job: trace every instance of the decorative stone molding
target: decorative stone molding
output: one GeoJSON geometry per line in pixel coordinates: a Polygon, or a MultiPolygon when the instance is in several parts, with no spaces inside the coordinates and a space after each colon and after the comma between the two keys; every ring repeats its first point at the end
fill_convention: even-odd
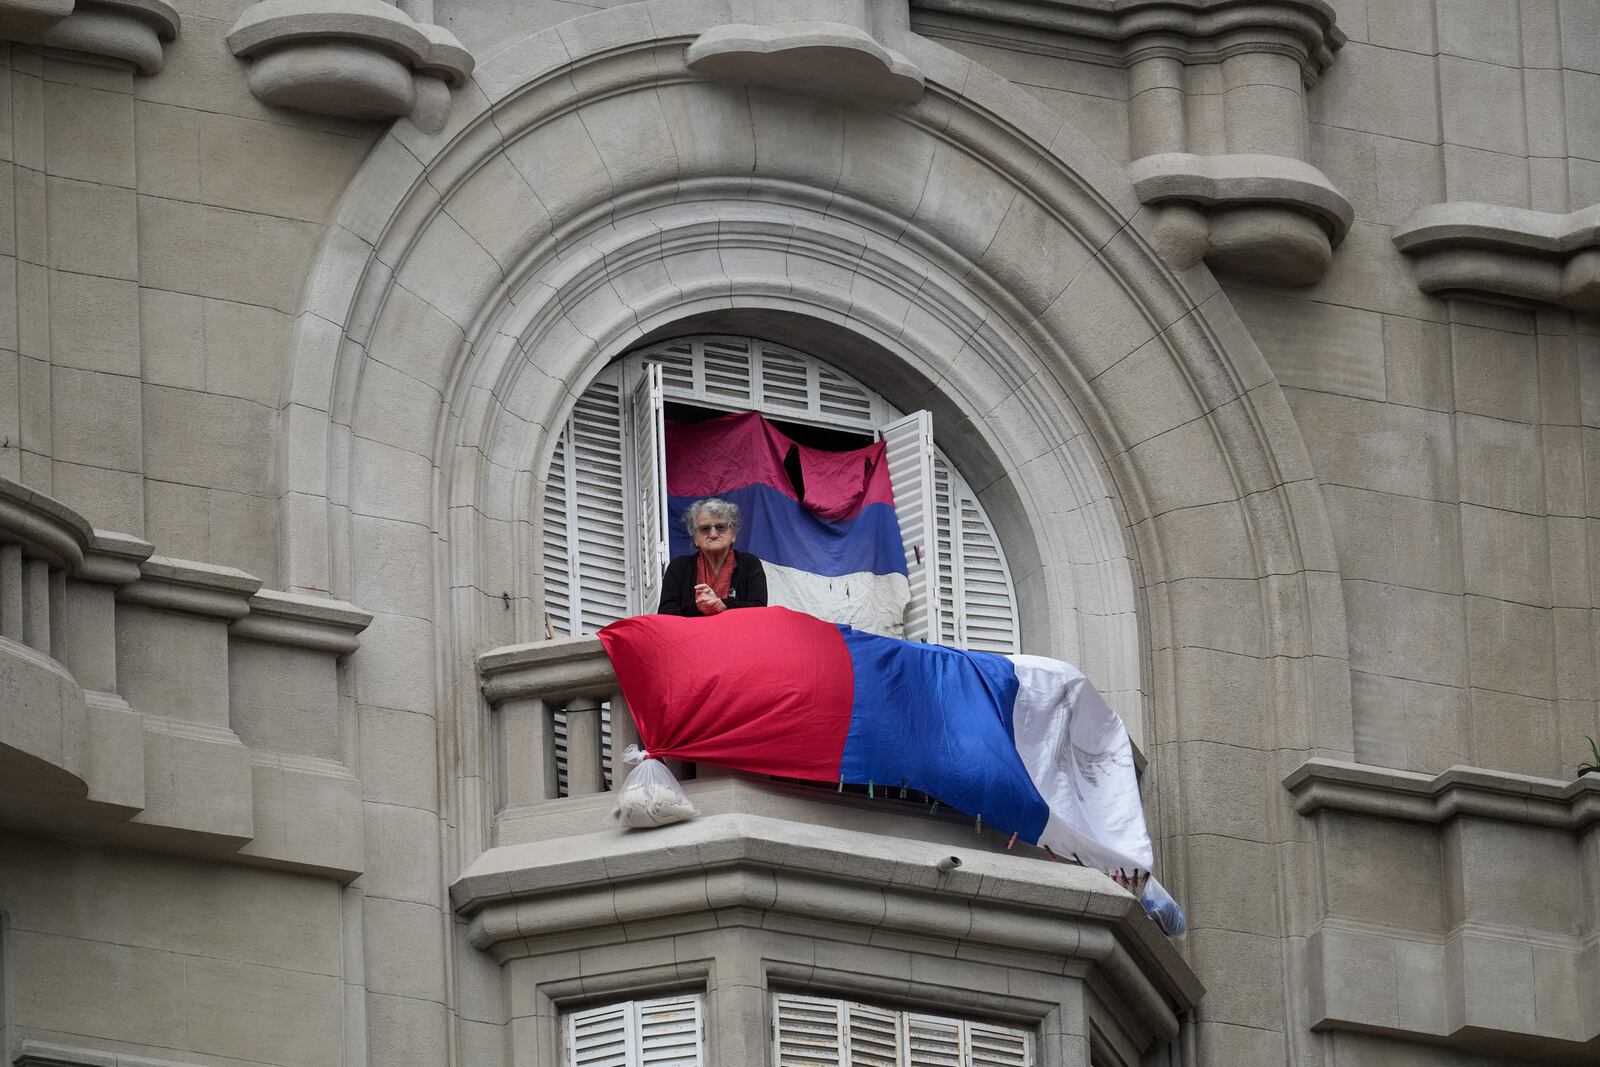
{"type": "Polygon", "coordinates": [[[1451,202],[1427,205],[1417,210],[1394,234],[1395,245],[1415,261],[1420,288],[1432,294],[1501,303],[1554,305],[1585,314],[1600,314],[1600,204],[1562,215],[1483,203],[1451,202]]]}
{"type": "MultiPolygon", "coordinates": [[[[451,888],[452,905],[467,920],[470,942],[511,968],[560,946],[568,952],[627,940],[631,968],[651,959],[654,938],[672,940],[704,931],[732,937],[717,944],[713,997],[725,971],[744,986],[794,980],[780,935],[793,929],[807,932],[806,978],[850,954],[860,974],[896,978],[867,956],[888,946],[905,966],[907,955],[940,959],[941,984],[979,990],[996,965],[1014,968],[1038,1003],[1025,1006],[1045,1016],[1058,989],[1067,1003],[1082,1005],[1062,1033],[1086,1035],[1088,1026],[1127,1038],[1136,1054],[1177,1036],[1179,1015],[1197,1003],[1204,991],[1195,975],[1134,899],[1096,872],[1070,865],[962,847],[956,870],[941,870],[938,863],[952,853],[950,845],[731,812],[642,833],[604,833],[549,843],[494,848],[479,856],[451,888]]],[[[816,982],[836,989],[849,978],[817,975],[816,982]]],[[[900,978],[899,996],[910,996],[913,985],[900,978]]],[[[529,971],[547,982],[554,974],[548,968],[529,971]]],[[[587,969],[587,980],[604,980],[603,974],[587,969]]]]}
{"type": "Polygon", "coordinates": [[[1600,1000],[1581,992],[1600,988],[1600,907],[1591,882],[1600,851],[1600,776],[1569,782],[1459,766],[1434,775],[1318,759],[1301,765],[1284,780],[1299,813],[1313,819],[1322,880],[1317,923],[1307,939],[1305,962],[1311,1025],[1318,1028],[1401,1033],[1466,1051],[1493,1048],[1511,1061],[1592,1062],[1600,1047],[1600,1000]]]}
{"type": "Polygon", "coordinates": [[[1304,98],[1346,40],[1325,0],[1242,0],[1224,4],[1198,0],[915,0],[916,24],[941,35],[1007,44],[1127,69],[1131,172],[1140,200],[1151,207],[1155,221],[1148,231],[1162,256],[1181,269],[1204,260],[1217,270],[1293,285],[1314,283],[1325,273],[1354,216],[1350,204],[1325,176],[1307,161],[1308,135],[1304,98]],[[1197,68],[1213,68],[1208,97],[1193,97],[1197,68]]]}
{"type": "Polygon", "coordinates": [[[361,785],[343,763],[337,659],[353,651],[371,615],[343,602],[260,590],[260,579],[232,568],[151,556],[152,546],[136,537],[93,530],[83,518],[50,497],[0,478],[0,683],[8,699],[0,703],[0,826],[168,851],[205,854],[351,880],[363,869],[361,785]]]}
{"type": "Polygon", "coordinates": [[[263,0],[242,12],[225,39],[234,55],[252,61],[248,84],[258,99],[270,105],[351,118],[385,120],[409,115],[420,128],[431,132],[442,128],[449,101],[449,89],[463,85],[473,72],[474,58],[454,36],[440,26],[418,22],[385,0],[263,0]]]}
{"type": "Polygon", "coordinates": [[[771,85],[796,92],[899,104],[915,102],[923,93],[924,79],[918,67],[900,53],[882,45],[863,29],[837,22],[796,22],[757,26],[741,24],[719,26],[705,32],[689,46],[686,59],[689,69],[706,77],[771,85]]]}
{"type": "Polygon", "coordinates": [[[14,1067],[196,1067],[193,1063],[176,1061],[28,1039],[24,1039],[17,1047],[13,1061],[14,1067]]]}
{"type": "Polygon", "coordinates": [[[82,53],[129,66],[145,76],[158,72],[164,63],[163,42],[175,39],[181,23],[177,11],[163,0],[0,0],[0,38],[82,53]]]}
{"type": "Polygon", "coordinates": [[[1208,156],[1168,153],[1139,158],[1128,168],[1141,202],[1167,210],[1163,252],[1177,264],[1188,265],[1204,259],[1217,269],[1273,279],[1290,284],[1309,284],[1319,279],[1330,264],[1333,250],[1347,234],[1355,213],[1349,202],[1318,169],[1297,159],[1260,154],[1208,156]]]}

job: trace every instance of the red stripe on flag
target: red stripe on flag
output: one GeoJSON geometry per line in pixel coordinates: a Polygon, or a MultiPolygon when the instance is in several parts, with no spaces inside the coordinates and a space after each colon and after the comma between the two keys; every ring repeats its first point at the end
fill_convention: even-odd
{"type": "Polygon", "coordinates": [[[825,781],[837,779],[855,697],[850,654],[836,627],[801,613],[775,607],[731,610],[704,618],[652,615],[632,617],[606,626],[598,634],[612,662],[645,748],[654,756],[709,762],[749,772],[825,781]]]}

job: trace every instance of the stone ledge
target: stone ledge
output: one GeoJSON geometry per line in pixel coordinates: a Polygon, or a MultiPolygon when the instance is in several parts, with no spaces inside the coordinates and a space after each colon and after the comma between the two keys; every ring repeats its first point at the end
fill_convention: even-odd
{"type": "Polygon", "coordinates": [[[139,73],[149,75],[159,72],[164,64],[163,42],[174,40],[180,30],[180,18],[175,8],[161,0],[0,0],[0,38],[82,53],[133,67],[139,73]]]}
{"type": "Polygon", "coordinates": [[[13,1061],[14,1067],[198,1067],[195,1064],[108,1051],[78,1046],[70,1046],[25,1038],[18,1044],[13,1061]]]}
{"type": "Polygon", "coordinates": [[[139,605],[227,619],[241,618],[250,612],[250,598],[261,588],[261,581],[243,571],[223,566],[153,556],[141,563],[139,580],[123,587],[117,594],[119,600],[139,605]]]}
{"type": "Polygon", "coordinates": [[[354,652],[359,646],[358,636],[372,621],[373,615],[345,601],[284,592],[260,590],[247,600],[248,614],[230,623],[229,634],[234,637],[344,655],[354,652]]]}
{"type": "Polygon", "coordinates": [[[711,78],[771,85],[799,93],[870,100],[888,103],[913,103],[922,95],[925,80],[919,68],[903,55],[879,43],[864,30],[839,22],[794,22],[760,26],[743,24],[718,26],[703,33],[688,48],[686,58],[690,71],[711,78]]]}
{"type": "Polygon", "coordinates": [[[859,928],[863,942],[876,931],[1080,959],[1093,968],[1149,1032],[1169,1040],[1177,1031],[1176,1013],[1196,1005],[1204,990],[1174,947],[1145,916],[1137,901],[1096,871],[1008,855],[962,851],[963,866],[944,874],[935,865],[953,851],[949,846],[742,814],[724,814],[648,831],[614,830],[552,842],[495,848],[481,855],[450,889],[455,910],[470,919],[469,936],[475,947],[494,952],[502,961],[518,957],[541,939],[564,933],[707,912],[779,914],[859,928]]]}
{"type": "Polygon", "coordinates": [[[1415,260],[1420,288],[1439,297],[1459,297],[1514,304],[1549,304],[1588,314],[1600,313],[1600,204],[1563,215],[1475,202],[1451,202],[1427,205],[1417,210],[1394,234],[1395,247],[1415,260]]]}
{"type": "Polygon", "coordinates": [[[1485,818],[1577,833],[1600,823],[1600,775],[1587,775],[1569,782],[1457,765],[1434,776],[1412,772],[1313,758],[1285,777],[1283,785],[1294,795],[1296,812],[1309,816],[1326,809],[1437,825],[1459,816],[1485,818]]]}
{"type": "Polygon", "coordinates": [[[262,0],[241,13],[225,39],[234,56],[252,61],[248,82],[254,95],[265,104],[350,118],[383,120],[412,115],[425,130],[441,127],[448,104],[448,88],[463,86],[473,70],[473,58],[454,36],[440,26],[413,21],[405,12],[383,0],[262,0]]]}
{"type": "Polygon", "coordinates": [[[1355,217],[1352,205],[1315,166],[1293,158],[1260,154],[1203,156],[1186,153],[1163,153],[1134,160],[1127,169],[1138,198],[1157,209],[1158,240],[1166,257],[1180,267],[1190,266],[1202,259],[1218,270],[1289,284],[1309,284],[1320,279],[1330,265],[1333,251],[1345,238],[1355,217]]]}
{"type": "Polygon", "coordinates": [[[560,638],[500,648],[481,654],[478,658],[482,692],[493,704],[512,699],[559,697],[608,697],[619,689],[615,673],[597,637],[582,636],[573,638],[560,638]]]}

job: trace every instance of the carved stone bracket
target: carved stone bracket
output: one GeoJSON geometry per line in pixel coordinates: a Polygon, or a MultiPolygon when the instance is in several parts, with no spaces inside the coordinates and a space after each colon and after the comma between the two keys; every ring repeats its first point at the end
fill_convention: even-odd
{"type": "Polygon", "coordinates": [[[796,22],[771,25],[724,25],[705,32],[689,47],[687,57],[689,69],[707,77],[772,85],[797,92],[899,103],[912,103],[923,93],[924,81],[921,71],[903,55],[882,45],[863,29],[838,22],[796,22]]]}
{"type": "Polygon", "coordinates": [[[1420,288],[1440,297],[1464,297],[1498,303],[1557,305],[1584,314],[1600,314],[1600,204],[1562,215],[1482,203],[1452,202],[1422,206],[1394,233],[1395,246],[1415,260],[1420,288]]]}
{"type": "Polygon", "coordinates": [[[351,118],[384,120],[409,115],[423,130],[441,129],[449,104],[449,90],[465,83],[475,65],[472,56],[447,29],[414,21],[404,11],[381,0],[263,0],[243,12],[226,37],[233,55],[252,61],[248,82],[255,97],[270,105],[351,118]]]}
{"type": "Polygon", "coordinates": [[[1284,284],[1311,284],[1322,277],[1351,222],[1351,206],[1323,174],[1307,162],[1308,132],[1304,98],[1345,42],[1330,4],[1318,0],[917,0],[917,24],[950,36],[1030,48],[1127,70],[1130,169],[1140,200],[1153,208],[1154,224],[1148,229],[1158,249],[1175,267],[1189,267],[1203,259],[1214,268],[1284,284]]]}
{"type": "Polygon", "coordinates": [[[145,76],[159,72],[164,62],[163,42],[174,40],[181,24],[177,11],[163,0],[0,0],[0,38],[89,55],[121,65],[126,64],[145,76]]]}

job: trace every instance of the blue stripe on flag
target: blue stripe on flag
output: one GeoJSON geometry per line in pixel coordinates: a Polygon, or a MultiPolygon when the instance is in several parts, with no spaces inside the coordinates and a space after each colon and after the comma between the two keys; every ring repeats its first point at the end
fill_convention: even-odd
{"type": "MultiPolygon", "coordinates": [[[[831,523],[817,517],[796,500],[768,486],[758,484],[725,491],[717,495],[739,506],[743,520],[736,547],[776,564],[829,577],[866,572],[876,574],[908,574],[897,517],[891,504],[869,504],[854,518],[831,523]]],[[[692,543],[682,524],[682,514],[696,498],[672,495],[669,499],[670,553],[675,557],[694,552],[692,543]]]]}
{"type": "Polygon", "coordinates": [[[840,770],[845,782],[897,788],[903,783],[971,816],[981,816],[984,824],[1035,843],[1046,826],[1050,812],[1016,750],[1012,730],[1012,712],[1019,684],[1012,663],[1002,656],[894,640],[840,626],[855,672],[852,716],[840,770]]]}

